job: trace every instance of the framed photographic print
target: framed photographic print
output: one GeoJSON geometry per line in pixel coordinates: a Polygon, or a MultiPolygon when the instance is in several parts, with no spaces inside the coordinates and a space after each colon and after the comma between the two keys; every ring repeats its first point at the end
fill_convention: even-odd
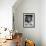
{"type": "Polygon", "coordinates": [[[23,27],[28,28],[34,28],[35,26],[35,13],[23,13],[23,27]]]}

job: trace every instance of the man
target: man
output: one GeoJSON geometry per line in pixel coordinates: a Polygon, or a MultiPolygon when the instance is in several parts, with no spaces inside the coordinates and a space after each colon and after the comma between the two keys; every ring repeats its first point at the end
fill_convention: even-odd
{"type": "Polygon", "coordinates": [[[30,23],[32,21],[32,17],[34,16],[31,15],[25,15],[26,17],[25,18],[25,22],[30,23]]]}

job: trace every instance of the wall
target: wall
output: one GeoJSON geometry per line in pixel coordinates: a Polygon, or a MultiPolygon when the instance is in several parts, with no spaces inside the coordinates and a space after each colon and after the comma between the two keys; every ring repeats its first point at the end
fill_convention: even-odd
{"type": "Polygon", "coordinates": [[[5,34],[6,36],[11,34],[9,32],[9,31],[6,32],[2,30],[5,30],[2,28],[1,30],[1,27],[5,27],[9,29],[10,31],[12,28],[12,22],[13,24],[12,18],[12,14],[13,16],[12,11],[12,7],[16,1],[17,0],[0,0],[0,32],[2,32],[2,31],[4,32],[0,34],[0,38],[5,38],[5,34]]]}
{"type": "Polygon", "coordinates": [[[41,36],[42,46],[46,46],[46,0],[42,0],[41,3],[41,15],[40,19],[41,17],[40,22],[40,26],[41,36]]]}
{"type": "Polygon", "coordinates": [[[41,8],[40,0],[24,0],[16,7],[16,5],[14,5],[15,7],[13,7],[14,18],[15,22],[14,21],[15,26],[15,30],[18,30],[18,32],[22,32],[23,34],[24,39],[27,39],[25,38],[29,39],[34,40],[36,45],[37,46],[41,46],[41,35],[40,31],[41,33],[40,28],[40,6],[41,8]],[[35,28],[24,28],[23,25],[23,13],[35,13],[35,28]]]}
{"type": "Polygon", "coordinates": [[[10,29],[12,29],[12,8],[13,4],[17,1],[15,0],[0,0],[0,27],[6,27],[10,29]]]}

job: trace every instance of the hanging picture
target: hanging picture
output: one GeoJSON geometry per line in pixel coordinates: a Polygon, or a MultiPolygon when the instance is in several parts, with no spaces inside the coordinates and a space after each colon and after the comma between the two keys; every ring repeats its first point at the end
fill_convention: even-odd
{"type": "Polygon", "coordinates": [[[23,27],[28,28],[34,28],[35,26],[35,13],[24,13],[23,16],[23,27]]]}

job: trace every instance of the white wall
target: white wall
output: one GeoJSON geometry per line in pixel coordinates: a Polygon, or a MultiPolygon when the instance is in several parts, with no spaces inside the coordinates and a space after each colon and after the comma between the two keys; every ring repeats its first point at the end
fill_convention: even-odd
{"type": "Polygon", "coordinates": [[[40,8],[41,6],[40,2],[41,4],[40,0],[23,0],[23,2],[19,3],[21,4],[16,7],[16,5],[14,5],[15,7],[13,9],[15,22],[15,29],[19,30],[18,31],[18,32],[22,32],[23,33],[23,37],[26,38],[30,39],[35,41],[36,46],[41,46],[41,35],[40,31],[41,33],[40,28],[40,13],[41,15],[40,10],[41,12],[40,8]],[[24,28],[23,25],[23,13],[35,13],[35,28],[24,28]]]}
{"type": "Polygon", "coordinates": [[[40,19],[41,17],[40,21],[40,25],[42,26],[40,26],[41,30],[40,29],[41,33],[41,34],[42,46],[46,46],[46,0],[42,0],[41,3],[41,15],[40,19]]]}
{"type": "Polygon", "coordinates": [[[10,29],[12,28],[12,7],[16,1],[17,0],[0,0],[0,27],[6,27],[10,29]]]}

